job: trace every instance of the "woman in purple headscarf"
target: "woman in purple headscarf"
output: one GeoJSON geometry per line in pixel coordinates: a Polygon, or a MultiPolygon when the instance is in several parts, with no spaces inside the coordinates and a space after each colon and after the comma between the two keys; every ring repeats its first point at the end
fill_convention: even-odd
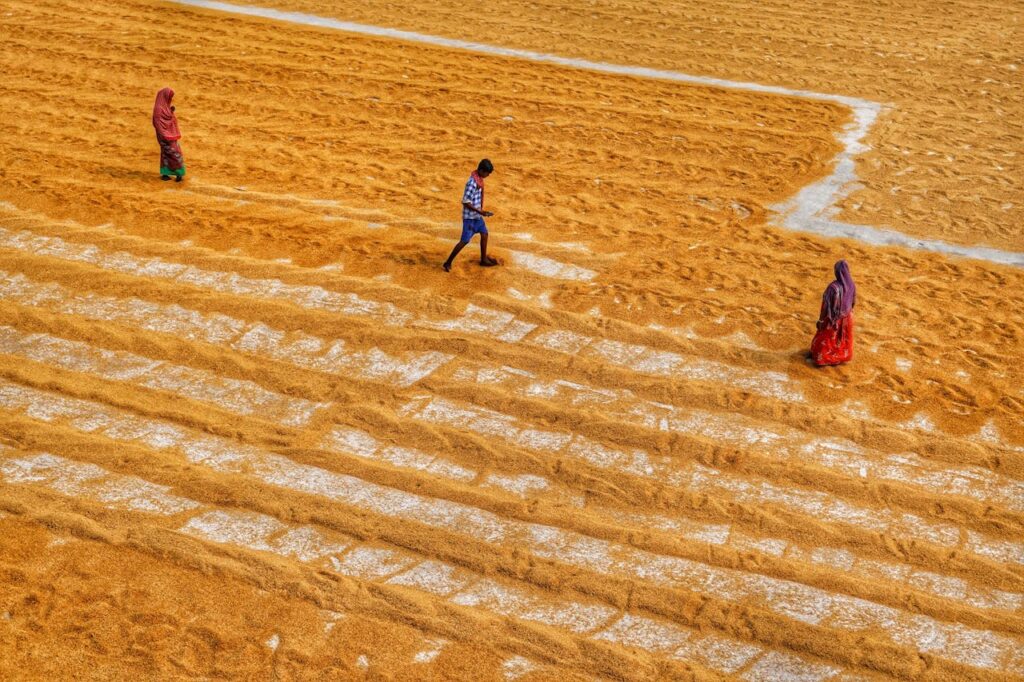
{"type": "Polygon", "coordinates": [[[840,260],[834,265],[835,279],[824,292],[816,333],[811,346],[811,356],[816,365],[821,366],[842,364],[853,358],[853,318],[852,311],[856,301],[856,288],[851,275],[849,267],[845,260],[840,260]]]}

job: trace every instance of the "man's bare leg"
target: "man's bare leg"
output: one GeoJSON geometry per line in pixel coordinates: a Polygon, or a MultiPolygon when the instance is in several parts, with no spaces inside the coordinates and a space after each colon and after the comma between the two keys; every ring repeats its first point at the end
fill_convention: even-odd
{"type": "Polygon", "coordinates": [[[455,246],[447,260],[443,265],[443,267],[446,272],[450,272],[451,267],[453,262],[458,253],[469,243],[464,241],[459,241],[455,246]]]}
{"type": "Polygon", "coordinates": [[[498,264],[497,260],[488,256],[487,255],[487,250],[488,236],[486,233],[481,235],[480,250],[481,254],[480,261],[480,265],[487,267],[488,266],[494,266],[498,264]]]}

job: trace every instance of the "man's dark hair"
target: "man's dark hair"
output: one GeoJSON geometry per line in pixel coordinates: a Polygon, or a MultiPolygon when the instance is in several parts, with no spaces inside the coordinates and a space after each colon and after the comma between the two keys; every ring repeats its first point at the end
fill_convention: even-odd
{"type": "Polygon", "coordinates": [[[483,173],[488,173],[488,174],[493,172],[493,165],[490,160],[485,158],[480,161],[477,168],[478,172],[483,173]]]}

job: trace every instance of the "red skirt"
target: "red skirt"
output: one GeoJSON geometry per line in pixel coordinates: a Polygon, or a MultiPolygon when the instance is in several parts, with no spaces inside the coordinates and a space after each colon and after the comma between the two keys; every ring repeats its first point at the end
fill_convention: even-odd
{"type": "Polygon", "coordinates": [[[815,335],[811,347],[811,353],[814,363],[819,366],[844,364],[853,358],[853,317],[851,313],[840,319],[835,326],[822,326],[815,335]]]}

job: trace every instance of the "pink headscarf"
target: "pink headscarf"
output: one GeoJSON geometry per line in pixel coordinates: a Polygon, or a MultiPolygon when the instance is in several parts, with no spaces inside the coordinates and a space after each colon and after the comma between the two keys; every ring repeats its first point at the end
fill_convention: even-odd
{"type": "Polygon", "coordinates": [[[834,270],[836,280],[829,285],[824,294],[823,316],[826,324],[832,325],[850,313],[855,305],[856,299],[856,287],[853,281],[848,264],[844,259],[835,263],[834,270]]]}
{"type": "Polygon", "coordinates": [[[152,120],[158,138],[167,141],[174,141],[181,139],[181,134],[175,114],[172,110],[171,103],[174,93],[171,88],[165,87],[158,92],[155,101],[152,120]]]}

